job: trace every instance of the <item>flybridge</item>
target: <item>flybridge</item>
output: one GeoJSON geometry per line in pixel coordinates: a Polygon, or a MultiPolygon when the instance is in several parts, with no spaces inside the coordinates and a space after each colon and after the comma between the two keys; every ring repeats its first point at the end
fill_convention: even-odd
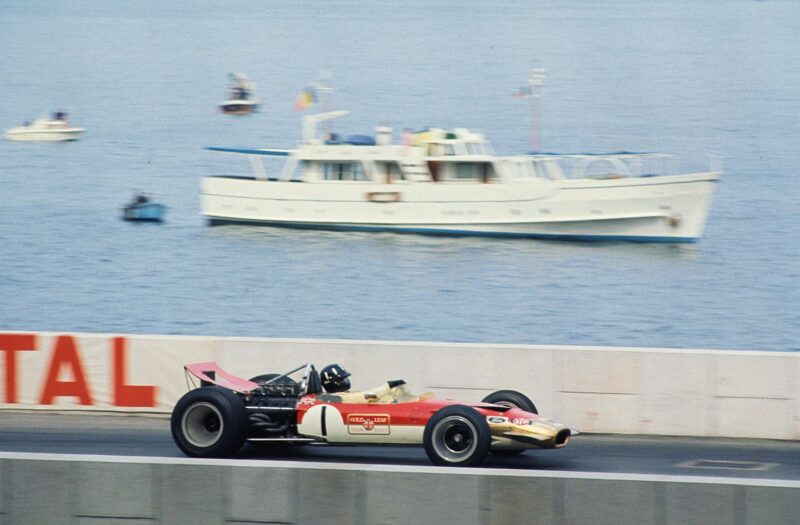
{"type": "MultiPolygon", "coordinates": [[[[493,151],[483,135],[464,128],[457,128],[451,131],[435,128],[415,132],[407,131],[403,133],[402,144],[392,145],[392,128],[382,125],[375,128],[375,137],[367,135],[352,135],[342,138],[335,134],[329,134],[320,138],[317,129],[318,125],[323,122],[347,115],[349,111],[333,111],[304,117],[303,130],[303,143],[299,149],[255,148],[242,148],[209,146],[205,148],[210,151],[251,155],[276,156],[288,156],[295,152],[304,153],[308,146],[353,146],[372,147],[357,150],[365,155],[374,155],[380,150],[383,154],[392,153],[399,155],[414,155],[421,152],[412,150],[412,146],[420,147],[426,156],[476,155],[492,155],[493,151]]],[[[339,148],[329,149],[324,148],[315,150],[332,153],[339,151],[339,148]]]]}

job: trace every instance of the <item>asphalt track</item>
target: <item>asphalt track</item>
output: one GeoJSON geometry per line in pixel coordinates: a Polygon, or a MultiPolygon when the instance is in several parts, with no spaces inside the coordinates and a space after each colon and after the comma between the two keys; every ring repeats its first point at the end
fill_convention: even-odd
{"type": "MultiPolygon", "coordinates": [[[[503,468],[557,471],[730,477],[760,479],[800,480],[800,442],[792,441],[711,438],[582,434],[573,438],[568,446],[562,449],[529,451],[515,458],[488,457],[483,468],[503,468]]],[[[172,441],[168,419],[161,417],[27,413],[0,410],[0,452],[18,452],[156,457],[183,457],[172,441]]],[[[299,446],[259,447],[246,445],[236,457],[246,459],[303,461],[321,463],[360,463],[392,465],[431,465],[421,447],[362,447],[299,446]]]]}

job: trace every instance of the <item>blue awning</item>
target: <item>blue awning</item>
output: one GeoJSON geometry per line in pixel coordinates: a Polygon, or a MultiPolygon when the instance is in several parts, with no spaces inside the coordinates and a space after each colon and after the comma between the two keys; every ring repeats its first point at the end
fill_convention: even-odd
{"type": "Polygon", "coordinates": [[[262,149],[240,148],[214,147],[210,146],[205,148],[210,151],[219,152],[253,155],[280,156],[288,156],[291,150],[273,149],[262,149]]]}

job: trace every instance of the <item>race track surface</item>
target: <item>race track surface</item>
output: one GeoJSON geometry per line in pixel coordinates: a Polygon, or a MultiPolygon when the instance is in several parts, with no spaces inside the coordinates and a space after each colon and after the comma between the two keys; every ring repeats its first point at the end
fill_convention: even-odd
{"type": "MultiPolygon", "coordinates": [[[[532,450],[514,458],[488,457],[483,468],[510,468],[556,471],[711,476],[770,479],[800,480],[800,442],[770,440],[582,434],[573,438],[567,448],[556,450],[532,450]]],[[[164,417],[105,415],[70,415],[11,412],[0,412],[0,452],[21,452],[159,457],[184,457],[172,441],[168,419],[164,417]]],[[[362,463],[392,465],[431,465],[421,447],[369,447],[285,446],[259,447],[246,445],[236,457],[249,459],[305,461],[323,463],[362,463]]]]}

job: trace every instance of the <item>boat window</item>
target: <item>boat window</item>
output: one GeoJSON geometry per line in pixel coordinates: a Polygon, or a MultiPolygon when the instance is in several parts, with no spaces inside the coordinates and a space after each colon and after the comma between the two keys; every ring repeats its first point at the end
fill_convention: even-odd
{"type": "Polygon", "coordinates": [[[323,176],[324,180],[353,181],[362,181],[367,180],[361,163],[351,162],[331,162],[323,164],[323,176]]]}
{"type": "Polygon", "coordinates": [[[398,162],[390,161],[379,161],[375,163],[375,181],[380,182],[395,181],[404,180],[404,176],[402,171],[398,162]]]}
{"type": "Polygon", "coordinates": [[[483,144],[476,142],[466,144],[467,150],[469,154],[480,155],[487,154],[483,144]]]}
{"type": "Polygon", "coordinates": [[[451,175],[453,179],[462,180],[487,181],[496,177],[492,164],[487,162],[469,162],[465,163],[453,163],[453,170],[451,175]]]}

